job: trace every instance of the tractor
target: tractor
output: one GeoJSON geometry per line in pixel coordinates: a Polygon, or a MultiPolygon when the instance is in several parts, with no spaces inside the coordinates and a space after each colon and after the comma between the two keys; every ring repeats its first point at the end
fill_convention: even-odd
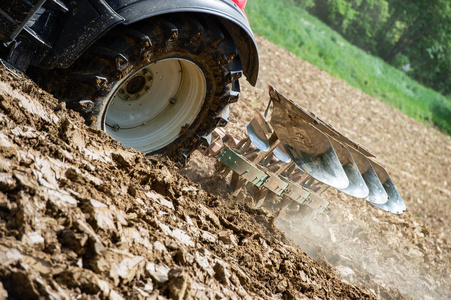
{"type": "Polygon", "coordinates": [[[169,157],[183,168],[193,151],[200,150],[204,155],[215,157],[223,166],[223,174],[233,171],[232,184],[237,190],[246,184],[253,186],[255,202],[257,206],[270,202],[279,210],[289,206],[312,215],[326,210],[330,204],[319,196],[330,186],[357,198],[363,198],[376,207],[394,213],[402,213],[406,207],[386,170],[374,160],[374,155],[368,150],[354,142],[315,115],[305,111],[270,86],[270,102],[264,116],[258,113],[247,127],[247,136],[239,140],[221,129],[228,123],[229,105],[237,101],[240,94],[239,78],[244,74],[251,85],[256,85],[259,67],[258,49],[244,10],[247,0],[1,0],[0,5],[0,62],[16,76],[28,76],[72,109],[81,113],[87,124],[105,132],[127,147],[134,148],[150,156],[163,155],[169,157]]]}

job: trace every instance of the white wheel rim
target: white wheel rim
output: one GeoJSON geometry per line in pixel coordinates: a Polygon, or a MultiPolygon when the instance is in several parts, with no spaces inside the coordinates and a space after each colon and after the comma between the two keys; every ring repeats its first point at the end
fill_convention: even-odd
{"type": "Polygon", "coordinates": [[[166,146],[178,138],[193,122],[201,110],[206,94],[206,81],[202,71],[198,66],[190,61],[181,59],[164,59],[148,65],[138,70],[120,81],[112,96],[107,108],[102,126],[107,133],[127,147],[131,147],[145,153],[153,152],[166,146]]]}

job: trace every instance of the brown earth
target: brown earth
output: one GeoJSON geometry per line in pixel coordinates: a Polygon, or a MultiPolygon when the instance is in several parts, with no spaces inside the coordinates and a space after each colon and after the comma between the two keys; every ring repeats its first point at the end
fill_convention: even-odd
{"type": "MultiPolygon", "coordinates": [[[[227,130],[237,135],[244,135],[242,130],[253,117],[253,110],[263,112],[269,100],[267,85],[273,85],[278,91],[331,124],[352,139],[370,149],[377,159],[388,171],[407,205],[407,212],[401,216],[391,215],[371,206],[363,200],[356,199],[330,189],[325,197],[333,204],[330,212],[304,225],[296,216],[282,215],[276,223],[291,238],[312,257],[322,260],[326,259],[342,273],[342,278],[355,284],[361,284],[376,290],[375,283],[398,288],[403,293],[417,299],[451,299],[451,278],[449,269],[451,262],[451,190],[451,138],[432,128],[418,122],[377,99],[369,96],[261,37],[257,37],[260,52],[261,64],[259,81],[256,88],[243,84],[241,104],[232,110],[232,117],[227,130]]],[[[218,178],[210,179],[215,173],[205,166],[205,158],[198,156],[191,163],[189,170],[185,171],[194,181],[200,183],[207,191],[227,193],[221,188],[225,181],[218,178]]]]}
{"type": "Polygon", "coordinates": [[[0,67],[0,298],[21,299],[224,299],[405,299],[406,295],[420,299],[447,299],[451,298],[449,269],[451,265],[449,188],[451,140],[433,129],[422,125],[275,46],[262,38],[258,38],[261,54],[261,77],[256,89],[245,85],[241,102],[233,107],[230,131],[239,134],[255,109],[262,111],[267,101],[267,84],[273,84],[285,95],[318,114],[354,139],[369,147],[387,167],[408,207],[408,212],[401,216],[394,216],[373,208],[363,201],[349,198],[332,190],[326,196],[332,204],[331,211],[306,223],[287,211],[276,219],[264,209],[253,209],[247,205],[248,197],[244,191],[234,198],[230,194],[226,178],[216,178],[214,171],[214,161],[197,155],[182,173],[190,176],[191,180],[179,173],[170,161],[144,158],[140,153],[123,147],[101,132],[85,127],[81,118],[28,80],[16,78],[0,67]]]}

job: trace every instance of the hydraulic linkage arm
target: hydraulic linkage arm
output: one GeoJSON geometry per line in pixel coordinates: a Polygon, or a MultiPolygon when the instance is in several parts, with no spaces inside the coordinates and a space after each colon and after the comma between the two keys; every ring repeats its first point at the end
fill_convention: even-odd
{"type": "Polygon", "coordinates": [[[61,14],[67,13],[69,9],[61,0],[31,0],[27,1],[21,0],[0,1],[0,42],[4,42],[2,47],[8,49],[8,54],[6,59],[7,63],[13,66],[21,71],[25,71],[30,64],[36,65],[40,63],[46,55],[52,48],[51,41],[54,37],[52,34],[52,29],[61,14]]]}

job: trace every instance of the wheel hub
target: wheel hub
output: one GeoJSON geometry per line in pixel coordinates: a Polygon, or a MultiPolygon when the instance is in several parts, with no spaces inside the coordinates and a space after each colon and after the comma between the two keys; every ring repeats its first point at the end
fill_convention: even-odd
{"type": "Polygon", "coordinates": [[[152,74],[147,69],[143,69],[138,72],[133,76],[125,82],[119,90],[119,97],[124,100],[129,101],[138,99],[146,93],[150,92],[153,79],[152,74]]]}

